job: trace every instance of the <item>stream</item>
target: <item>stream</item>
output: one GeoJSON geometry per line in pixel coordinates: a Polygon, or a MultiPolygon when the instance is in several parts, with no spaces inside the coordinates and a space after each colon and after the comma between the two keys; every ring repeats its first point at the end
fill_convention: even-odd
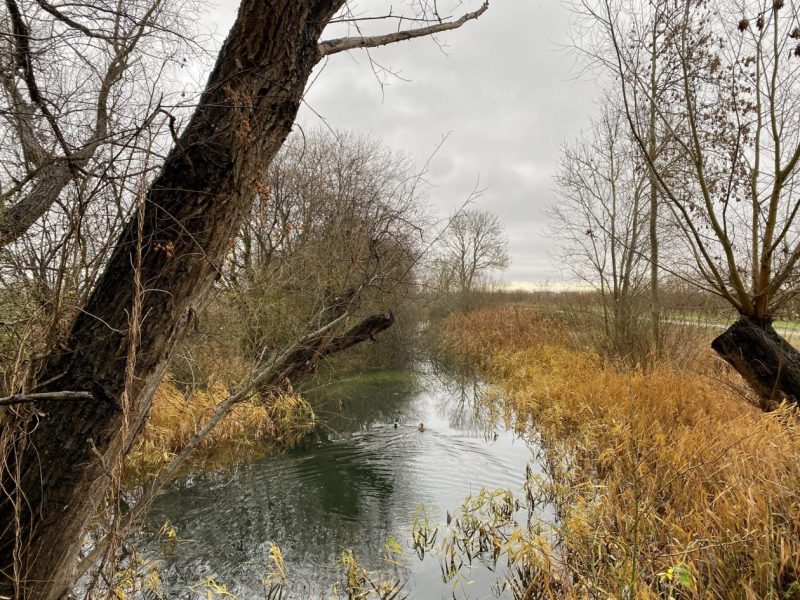
{"type": "Polygon", "coordinates": [[[155,535],[145,545],[145,553],[160,563],[161,591],[168,598],[207,598],[208,588],[202,583],[211,577],[239,598],[262,598],[271,542],[281,547],[291,585],[286,598],[329,598],[332,585],[342,579],[341,554],[350,548],[363,567],[370,570],[388,571],[382,558],[387,540],[397,540],[405,553],[402,567],[395,567],[407,582],[402,592],[415,599],[466,598],[474,599],[498,597],[492,585],[496,577],[485,565],[475,564],[462,578],[444,583],[436,555],[420,561],[411,548],[411,522],[420,504],[431,519],[443,523],[448,510],[455,514],[464,499],[484,487],[520,490],[533,452],[525,441],[491,420],[481,396],[486,387],[474,379],[434,374],[428,364],[415,371],[382,371],[321,388],[309,394],[322,426],[297,449],[245,460],[235,468],[182,479],[157,498],[151,510],[150,529],[155,532],[167,521],[177,534],[169,543],[155,535]]]}

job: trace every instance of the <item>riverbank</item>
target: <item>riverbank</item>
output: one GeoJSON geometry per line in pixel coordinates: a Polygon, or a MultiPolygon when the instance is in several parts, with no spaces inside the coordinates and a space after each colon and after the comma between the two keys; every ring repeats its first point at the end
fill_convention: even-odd
{"type": "Polygon", "coordinates": [[[666,362],[648,371],[623,370],[605,362],[589,348],[581,345],[580,334],[534,308],[502,307],[449,317],[443,324],[442,342],[445,353],[457,361],[478,365],[483,376],[501,387],[509,419],[543,445],[548,479],[540,481],[540,493],[554,504],[558,518],[549,537],[521,530],[504,549],[532,597],[582,598],[599,596],[621,598],[800,598],[800,429],[796,414],[786,407],[766,415],[734,393],[727,383],[735,381],[725,366],[700,345],[690,367],[678,368],[666,362]]]}
{"type": "MultiPolygon", "coordinates": [[[[213,467],[236,464],[244,456],[255,456],[269,450],[271,446],[278,448],[292,447],[316,426],[316,416],[312,407],[301,395],[292,392],[278,394],[267,404],[255,398],[237,404],[226,417],[202,439],[191,459],[191,464],[213,467]]],[[[134,482],[152,478],[180,452],[198,431],[212,418],[218,405],[229,396],[229,386],[218,380],[212,380],[194,389],[183,390],[168,377],[159,386],[154,397],[150,416],[134,447],[127,457],[126,468],[127,474],[134,482]]]]}

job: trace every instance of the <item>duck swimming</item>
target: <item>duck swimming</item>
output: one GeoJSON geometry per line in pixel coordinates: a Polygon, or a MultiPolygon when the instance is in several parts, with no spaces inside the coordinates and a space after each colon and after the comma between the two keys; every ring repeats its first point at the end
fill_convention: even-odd
{"type": "Polygon", "coordinates": [[[425,430],[424,423],[422,422],[420,422],[417,429],[418,429],[419,432],[424,432],[425,430]]]}

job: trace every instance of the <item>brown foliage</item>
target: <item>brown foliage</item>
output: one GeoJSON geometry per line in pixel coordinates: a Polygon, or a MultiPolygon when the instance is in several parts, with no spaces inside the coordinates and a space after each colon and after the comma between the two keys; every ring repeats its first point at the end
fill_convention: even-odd
{"type": "Polygon", "coordinates": [[[574,334],[534,309],[497,308],[452,318],[446,322],[445,339],[463,360],[478,361],[487,377],[501,385],[505,405],[518,427],[542,442],[549,481],[543,484],[559,518],[550,547],[541,552],[541,542],[531,545],[527,561],[536,572],[561,574],[531,579],[549,582],[547,592],[558,597],[626,597],[652,597],[736,598],[790,597],[800,589],[800,503],[796,491],[800,482],[800,431],[795,410],[785,407],[765,415],[729,391],[720,378],[725,370],[711,369],[711,360],[698,362],[698,369],[678,369],[666,363],[647,372],[614,368],[592,351],[579,348],[574,334]],[[691,585],[670,588],[670,567],[686,567],[691,585]]]}

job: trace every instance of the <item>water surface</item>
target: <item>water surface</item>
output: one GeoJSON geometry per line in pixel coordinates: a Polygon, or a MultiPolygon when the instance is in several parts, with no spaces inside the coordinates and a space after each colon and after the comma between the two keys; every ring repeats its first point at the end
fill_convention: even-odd
{"type": "MultiPolygon", "coordinates": [[[[436,375],[426,372],[381,372],[317,390],[311,395],[323,426],[299,448],[246,461],[234,469],[181,481],[157,499],[150,514],[153,531],[167,520],[176,528],[178,542],[167,544],[152,542],[147,551],[162,562],[161,573],[167,597],[206,597],[202,581],[209,577],[221,582],[240,598],[264,597],[263,584],[271,541],[281,547],[293,585],[290,598],[326,598],[333,583],[341,579],[340,559],[342,552],[351,548],[366,569],[387,570],[381,558],[387,539],[397,539],[408,554],[402,573],[409,581],[404,589],[412,598],[427,599],[453,598],[454,582],[443,583],[436,556],[420,562],[409,547],[410,527],[415,510],[422,504],[431,517],[443,522],[447,511],[455,512],[466,497],[485,487],[519,490],[532,453],[526,443],[491,420],[481,396],[484,386],[473,379],[436,375]]],[[[492,590],[493,573],[483,567],[474,567],[457,586],[455,597],[481,598],[496,597],[492,590]]]]}

